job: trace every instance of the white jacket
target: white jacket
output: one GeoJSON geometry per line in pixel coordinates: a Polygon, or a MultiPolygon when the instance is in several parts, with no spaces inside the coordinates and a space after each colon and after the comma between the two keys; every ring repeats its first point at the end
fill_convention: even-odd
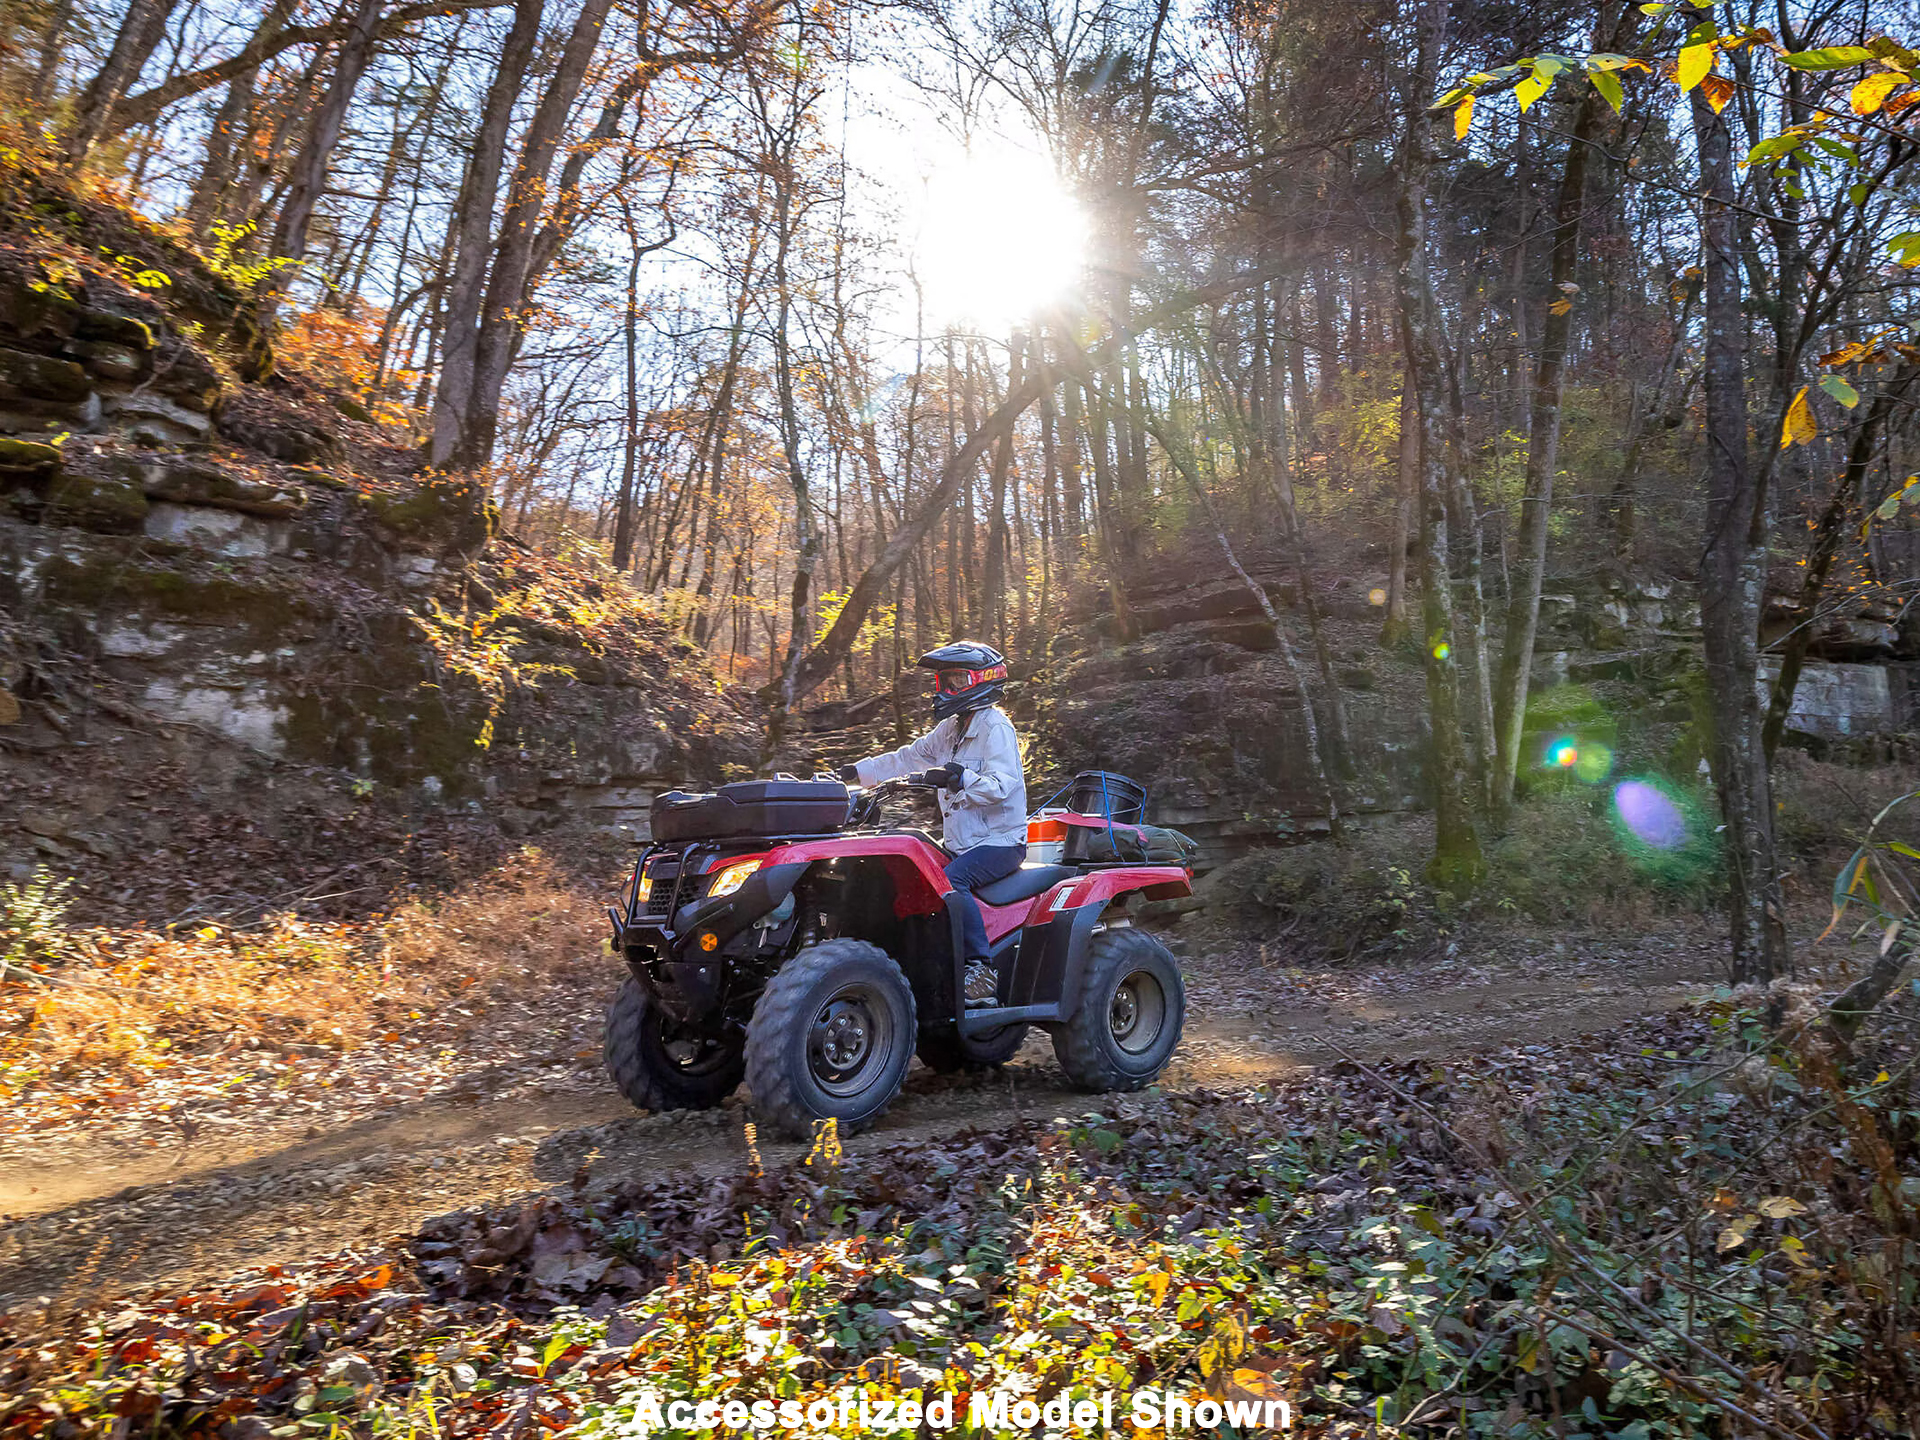
{"type": "Polygon", "coordinates": [[[863,787],[958,760],[963,767],[963,789],[938,792],[946,847],[957,853],[982,845],[1026,844],[1027,800],[1019,742],[1010,720],[996,705],[943,719],[927,734],[899,749],[857,762],[856,769],[863,787]]]}

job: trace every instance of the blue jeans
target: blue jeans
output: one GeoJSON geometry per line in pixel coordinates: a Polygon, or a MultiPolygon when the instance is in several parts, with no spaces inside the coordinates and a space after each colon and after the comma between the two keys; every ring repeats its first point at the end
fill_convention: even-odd
{"type": "Polygon", "coordinates": [[[1026,853],[1025,844],[1003,846],[978,845],[957,855],[945,865],[944,870],[953,888],[966,894],[969,900],[962,908],[965,952],[963,959],[967,964],[988,960],[988,943],[984,919],[978,902],[973,900],[971,892],[976,888],[1012,874],[1020,868],[1026,853]]]}

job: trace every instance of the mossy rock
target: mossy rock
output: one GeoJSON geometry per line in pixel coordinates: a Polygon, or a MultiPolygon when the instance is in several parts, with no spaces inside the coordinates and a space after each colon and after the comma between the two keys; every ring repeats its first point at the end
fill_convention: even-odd
{"type": "Polygon", "coordinates": [[[110,382],[131,383],[147,371],[148,361],[147,356],[131,347],[107,341],[76,341],[68,347],[68,353],[77,355],[88,371],[110,382]]]}
{"type": "Polygon", "coordinates": [[[72,403],[83,399],[93,387],[84,369],[74,362],[11,348],[0,347],[0,383],[28,396],[64,403],[72,403]]]}
{"type": "Polygon", "coordinates": [[[157,339],[153,326],[143,320],[116,312],[94,307],[81,307],[78,313],[76,331],[80,339],[106,341],[126,346],[139,351],[149,351],[155,348],[157,339]]]}
{"type": "Polygon", "coordinates": [[[81,308],[79,303],[53,286],[18,275],[0,276],[0,333],[28,339],[57,340],[73,335],[81,308]]]}
{"type": "Polygon", "coordinates": [[[346,491],[357,490],[357,485],[353,480],[330,471],[308,466],[294,466],[289,469],[290,476],[304,486],[346,491]]]}
{"type": "Polygon", "coordinates": [[[61,458],[60,451],[53,445],[10,437],[0,436],[0,480],[38,479],[53,474],[59,467],[61,458]]]}
{"type": "Polygon", "coordinates": [[[50,606],[63,606],[90,613],[115,606],[195,620],[242,622],[254,635],[282,644],[297,621],[325,619],[329,614],[289,589],[236,574],[206,573],[200,569],[145,563],[115,555],[97,555],[81,561],[55,556],[43,572],[44,593],[50,606]]]}
{"type": "Polygon", "coordinates": [[[150,507],[140,485],[120,474],[83,475],[70,473],[61,473],[49,489],[47,496],[47,517],[49,521],[107,533],[135,533],[142,528],[150,507]]]}
{"type": "Polygon", "coordinates": [[[423,483],[408,493],[377,492],[360,498],[371,518],[398,538],[463,553],[475,553],[493,536],[498,514],[479,483],[461,476],[423,483]]]}
{"type": "Polygon", "coordinates": [[[373,423],[374,416],[367,406],[348,396],[336,395],[331,397],[331,402],[338,411],[349,418],[364,423],[373,423]]]}
{"type": "Polygon", "coordinates": [[[131,478],[136,476],[148,498],[228,510],[270,518],[286,518],[298,513],[306,505],[307,495],[296,487],[276,485],[234,476],[214,466],[187,461],[143,461],[123,456],[117,467],[131,478]]]}
{"type": "Polygon", "coordinates": [[[222,377],[205,356],[184,342],[177,342],[163,349],[156,361],[151,386],[156,391],[172,398],[189,408],[204,412],[212,412],[226,387],[222,377]]]}

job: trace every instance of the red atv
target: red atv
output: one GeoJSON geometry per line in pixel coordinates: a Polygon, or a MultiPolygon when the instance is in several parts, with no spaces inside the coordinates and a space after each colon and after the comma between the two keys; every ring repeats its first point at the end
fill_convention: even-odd
{"type": "MultiPolygon", "coordinates": [[[[763,1121],[798,1139],[827,1117],[849,1130],[874,1122],[899,1091],[915,1051],[938,1072],[997,1065],[1014,1056],[1031,1024],[1047,1029],[1070,1083],[1092,1091],[1141,1089],[1160,1073],[1180,1040],[1185,988],[1174,955],[1121,914],[1131,897],[1172,898],[1190,894],[1190,871],[1182,865],[1087,859],[1065,864],[1032,864],[979,890],[997,981],[991,1000],[964,1000],[961,912],[942,868],[951,855],[921,829],[880,824],[881,795],[911,782],[852,791],[838,781],[781,779],[726,785],[710,795],[661,795],[653,807],[654,841],[640,854],[622,913],[611,909],[615,949],[631,971],[609,1009],[605,1057],[611,1076],[634,1105],[654,1111],[714,1107],[745,1078],[763,1121]]],[[[1092,836],[1112,824],[1104,816],[1069,814],[1052,817],[1092,836]]]]}

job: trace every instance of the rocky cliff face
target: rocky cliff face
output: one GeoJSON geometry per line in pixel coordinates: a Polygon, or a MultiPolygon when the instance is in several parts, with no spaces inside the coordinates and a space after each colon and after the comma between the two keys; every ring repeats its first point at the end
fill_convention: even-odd
{"type": "Polygon", "coordinates": [[[76,203],[59,215],[0,235],[0,865],[18,872],[42,861],[81,877],[95,900],[148,894],[138,857],[175,849],[145,814],[218,815],[224,833],[257,837],[237,852],[231,887],[267,899],[241,872],[261,864],[301,890],[303,828],[338,838],[388,825],[528,834],[576,821],[613,823],[639,815],[654,788],[714,777],[751,760],[751,726],[723,700],[699,657],[633,602],[610,603],[591,566],[540,561],[491,536],[487,508],[462,486],[417,473],[417,459],[342,397],[293,374],[268,375],[272,361],[248,324],[245,295],[189,253],[118,211],[76,203]]]}

